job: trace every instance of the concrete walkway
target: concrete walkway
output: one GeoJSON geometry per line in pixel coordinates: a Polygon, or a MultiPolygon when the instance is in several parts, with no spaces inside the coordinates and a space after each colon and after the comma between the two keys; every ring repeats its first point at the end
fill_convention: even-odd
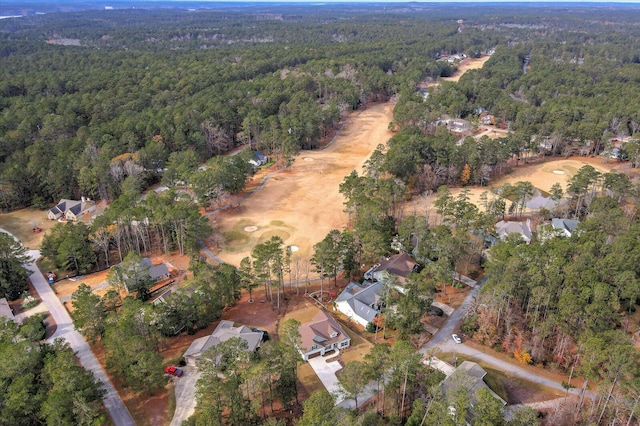
{"type": "Polygon", "coordinates": [[[430,367],[438,370],[445,374],[447,377],[451,375],[455,371],[455,367],[435,357],[432,357],[427,359],[423,360],[423,364],[430,367]]]}
{"type": "MultiPolygon", "coordinates": [[[[74,328],[71,317],[53,291],[45,278],[38,269],[35,262],[40,256],[40,252],[36,250],[29,250],[28,254],[32,260],[26,267],[31,273],[29,277],[34,287],[56,323],[56,331],[48,340],[49,344],[57,338],[63,338],[75,352],[81,364],[84,368],[93,372],[95,379],[101,382],[106,392],[103,402],[115,426],[135,426],[135,423],[127,409],[85,340],[74,328]]],[[[15,238],[12,234],[0,228],[0,232],[4,232],[15,238]]]]}
{"type": "Polygon", "coordinates": [[[450,306],[440,302],[433,300],[431,304],[431,305],[440,309],[448,316],[451,316],[455,310],[454,308],[450,306]]]}

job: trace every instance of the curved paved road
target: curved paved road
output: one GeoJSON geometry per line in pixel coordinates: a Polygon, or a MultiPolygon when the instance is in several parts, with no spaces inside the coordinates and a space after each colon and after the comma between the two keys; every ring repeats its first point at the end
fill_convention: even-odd
{"type": "MultiPolygon", "coordinates": [[[[468,346],[463,343],[459,344],[454,343],[451,336],[455,328],[463,318],[466,313],[471,306],[485,279],[484,277],[470,292],[466,297],[463,302],[448,319],[444,326],[440,329],[426,345],[421,348],[419,352],[424,356],[436,348],[445,352],[453,352],[474,358],[494,367],[498,370],[508,373],[512,375],[566,393],[566,389],[558,382],[536,374],[516,364],[508,363],[503,360],[468,346]]],[[[577,395],[581,393],[581,389],[570,389],[568,392],[577,395]]],[[[586,397],[595,398],[594,392],[586,392],[586,397]]]]}
{"type": "MultiPolygon", "coordinates": [[[[36,259],[40,257],[40,252],[36,250],[29,250],[28,253],[32,260],[28,265],[28,269],[32,272],[29,277],[34,287],[54,319],[57,326],[55,333],[48,339],[51,343],[55,338],[63,338],[76,353],[82,366],[86,369],[92,371],[96,379],[100,381],[106,391],[103,401],[115,426],[135,426],[133,419],[97,360],[82,335],[75,330],[71,317],[35,264],[36,259]]],[[[1,228],[0,231],[8,234],[17,240],[15,236],[1,228]]]]}

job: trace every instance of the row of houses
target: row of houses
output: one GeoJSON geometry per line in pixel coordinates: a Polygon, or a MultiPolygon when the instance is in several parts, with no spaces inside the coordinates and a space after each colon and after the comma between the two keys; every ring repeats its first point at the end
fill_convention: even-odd
{"type": "MultiPolygon", "coordinates": [[[[349,336],[335,319],[324,311],[319,310],[310,322],[301,324],[298,330],[301,338],[298,350],[305,361],[317,356],[323,356],[331,352],[345,349],[350,346],[351,340],[349,336]]],[[[266,339],[268,335],[264,331],[242,325],[236,326],[232,321],[222,320],[211,335],[195,339],[184,354],[185,362],[189,365],[196,366],[201,359],[206,359],[207,350],[233,338],[238,338],[245,342],[245,350],[251,352],[256,351],[266,339]]],[[[214,361],[219,364],[220,359],[214,361]]]]}

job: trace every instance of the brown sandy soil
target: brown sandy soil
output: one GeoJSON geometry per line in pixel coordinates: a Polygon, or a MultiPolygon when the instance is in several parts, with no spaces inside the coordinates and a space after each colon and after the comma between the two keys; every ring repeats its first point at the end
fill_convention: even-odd
{"type": "Polygon", "coordinates": [[[386,128],[392,120],[393,104],[386,103],[373,105],[361,112],[349,122],[331,145],[322,150],[302,151],[290,168],[272,176],[263,187],[245,200],[236,208],[216,213],[212,217],[213,223],[218,226],[227,241],[219,255],[224,261],[237,266],[242,258],[249,255],[254,246],[267,240],[274,235],[280,236],[286,244],[298,247],[293,256],[308,260],[312,253],[312,246],[324,238],[331,229],[342,229],[347,225],[348,216],[344,211],[344,198],[339,192],[339,185],[348,174],[355,169],[361,175],[363,165],[378,144],[385,144],[393,134],[386,128]]]}
{"type": "Polygon", "coordinates": [[[503,138],[507,136],[510,132],[508,130],[499,128],[493,125],[481,125],[479,129],[480,130],[477,134],[473,135],[474,139],[479,140],[482,136],[486,136],[492,139],[503,138]]]}
{"type": "Polygon", "coordinates": [[[458,69],[453,76],[449,77],[441,78],[446,81],[456,82],[469,70],[482,68],[485,62],[487,62],[491,57],[487,55],[479,58],[466,58],[458,64],[458,69]]]}
{"type": "Polygon", "coordinates": [[[450,306],[453,308],[456,308],[461,305],[464,300],[466,296],[471,290],[471,288],[465,285],[464,287],[460,288],[456,288],[450,285],[445,285],[445,292],[439,291],[434,295],[435,300],[450,306]]]}
{"type": "MultiPolygon", "coordinates": [[[[51,286],[59,297],[70,295],[83,283],[91,287],[93,287],[107,281],[107,277],[109,269],[102,271],[71,279],[62,279],[56,282],[51,286]]],[[[189,260],[188,256],[182,256],[176,253],[167,256],[159,255],[151,257],[152,263],[157,264],[164,262],[172,274],[172,279],[184,279],[187,270],[189,265],[189,260]]],[[[102,297],[110,288],[108,285],[103,288],[94,290],[94,293],[102,297]]]]}
{"type": "MultiPolygon", "coordinates": [[[[55,282],[51,287],[58,297],[69,295],[76,291],[79,286],[83,283],[91,287],[95,286],[106,281],[109,270],[106,270],[72,279],[65,278],[55,282]]],[[[96,292],[96,294],[102,296],[109,288],[104,289],[96,292]]]]}
{"type": "Polygon", "coordinates": [[[264,290],[257,288],[252,290],[253,303],[249,303],[249,297],[247,292],[243,292],[240,300],[233,306],[226,309],[223,313],[222,318],[226,320],[233,321],[240,324],[265,330],[273,337],[276,332],[276,324],[278,316],[277,311],[271,305],[268,299],[264,295],[264,290]]]}

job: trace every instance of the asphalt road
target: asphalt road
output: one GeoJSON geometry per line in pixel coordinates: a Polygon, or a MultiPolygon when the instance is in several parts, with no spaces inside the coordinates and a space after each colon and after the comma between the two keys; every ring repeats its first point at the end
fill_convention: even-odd
{"type": "MultiPolygon", "coordinates": [[[[103,401],[115,426],[135,426],[133,419],[97,360],[82,335],[75,330],[71,317],[35,264],[35,260],[40,257],[40,252],[36,250],[29,250],[28,253],[33,261],[26,267],[31,271],[30,279],[41,299],[51,314],[57,326],[54,334],[48,339],[51,343],[55,338],[63,338],[75,352],[84,368],[93,372],[96,379],[101,381],[106,392],[103,401]]],[[[0,232],[11,234],[0,228],[0,232]]]]}
{"type": "MultiPolygon", "coordinates": [[[[479,291],[484,280],[481,280],[476,287],[471,290],[462,303],[447,320],[446,322],[427,344],[421,348],[419,351],[424,357],[433,352],[436,357],[438,351],[447,352],[452,352],[474,358],[487,364],[499,370],[512,375],[566,393],[566,389],[558,382],[536,374],[516,364],[508,363],[503,360],[468,346],[463,343],[459,344],[454,343],[451,337],[457,325],[459,324],[474,301],[475,297],[479,291]]],[[[569,393],[578,395],[582,391],[579,389],[570,389],[569,393]]],[[[591,392],[587,392],[586,396],[592,398],[596,396],[591,392]]]]}

